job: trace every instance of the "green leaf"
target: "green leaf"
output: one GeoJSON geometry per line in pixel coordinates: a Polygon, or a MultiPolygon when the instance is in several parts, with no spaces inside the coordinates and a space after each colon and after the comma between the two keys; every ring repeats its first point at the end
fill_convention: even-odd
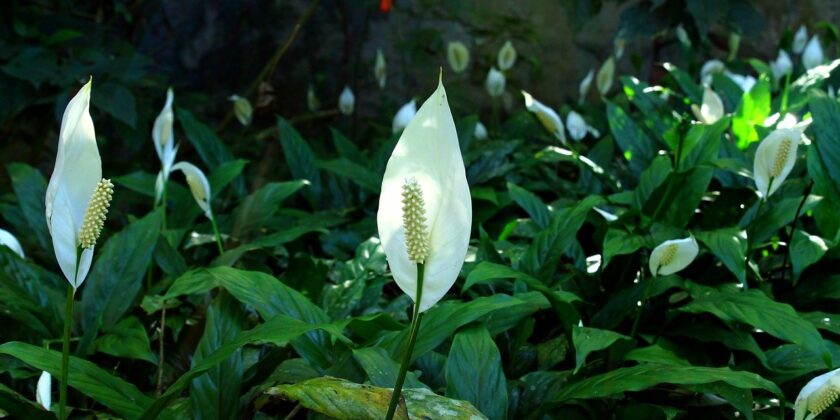
{"type": "Polygon", "coordinates": [[[695,83],[691,75],[684,71],[669,63],[665,63],[664,67],[677,82],[691,102],[698,104],[702,103],[703,88],[699,85],[695,83]]]}
{"type": "Polygon", "coordinates": [[[614,256],[631,254],[646,246],[647,240],[644,236],[636,234],[632,234],[620,229],[608,229],[604,237],[603,254],[603,262],[602,269],[606,267],[614,256]]]}
{"type": "Polygon", "coordinates": [[[794,277],[798,278],[803,271],[809,266],[819,261],[825,254],[829,248],[825,240],[815,235],[811,235],[801,230],[797,230],[794,235],[791,249],[789,250],[791,261],[793,268],[794,277]]]}
{"type": "Polygon", "coordinates": [[[576,373],[584,364],[588,355],[593,352],[606,349],[619,340],[630,340],[630,337],[612,331],[586,327],[573,326],[573,341],[576,352],[575,368],[574,373],[576,373]]]}
{"type": "Polygon", "coordinates": [[[37,169],[23,163],[11,163],[6,167],[21,211],[29,229],[36,237],[38,245],[52,255],[52,242],[44,219],[47,182],[43,176],[37,169]]]}
{"type": "Polygon", "coordinates": [[[524,209],[539,228],[543,229],[547,227],[551,218],[551,213],[548,208],[538,196],[525,189],[509,182],[507,184],[508,191],[512,199],[523,209],[524,209]]]}
{"type": "Polygon", "coordinates": [[[655,158],[649,166],[641,174],[639,178],[639,184],[633,192],[633,201],[634,207],[640,210],[644,208],[645,205],[655,190],[661,186],[668,178],[672,171],[671,159],[666,154],[655,158]]]}
{"type": "Polygon", "coordinates": [[[180,108],[176,108],[176,117],[182,128],[186,136],[198,153],[202,160],[211,171],[223,163],[234,159],[222,140],[206,125],[197,119],[190,111],[180,108]]]}
{"type": "Polygon", "coordinates": [[[154,364],[157,360],[155,354],[151,351],[149,339],[144,326],[136,317],[129,317],[121,320],[111,328],[105,331],[105,334],[96,340],[96,351],[118,357],[133,359],[144,360],[154,364]]]}
{"type": "Polygon", "coordinates": [[[91,103],[132,128],[136,127],[136,101],[134,96],[128,88],[120,84],[112,83],[105,83],[100,85],[97,84],[92,91],[91,103]]]}
{"type": "Polygon", "coordinates": [[[216,196],[229,184],[235,180],[242,172],[248,161],[240,159],[236,159],[223,162],[211,171],[208,175],[208,181],[210,185],[212,194],[216,196]]]}
{"type": "Polygon", "coordinates": [[[607,117],[610,129],[620,148],[625,152],[629,151],[631,155],[630,162],[630,166],[637,174],[649,165],[651,161],[655,156],[654,143],[644,132],[627,114],[622,108],[611,102],[607,102],[607,117]]]}
{"type": "MultiPolygon", "coordinates": [[[[149,404],[153,401],[133,385],[85,360],[71,356],[69,366],[68,385],[94,400],[111,409],[118,415],[130,418],[137,418],[149,404]]],[[[61,352],[46,349],[42,347],[18,342],[8,342],[0,346],[0,354],[5,354],[18,359],[38,370],[49,372],[55,378],[61,378],[61,352]]]]}
{"type": "MultiPolygon", "coordinates": [[[[327,324],[316,325],[302,322],[284,315],[278,315],[251,329],[241,333],[232,341],[223,345],[195,365],[188,371],[180,376],[178,380],[169,387],[164,394],[152,403],[140,417],[144,420],[154,420],[164,408],[171,403],[192,380],[227,359],[232,354],[244,345],[258,343],[268,343],[278,346],[283,346],[307,333],[317,329],[328,331],[332,336],[344,341],[348,341],[335,326],[327,324]]],[[[1,353],[4,346],[0,346],[1,353]]]]}
{"type": "Polygon", "coordinates": [[[801,345],[818,354],[822,355],[827,366],[831,367],[831,356],[820,334],[812,324],[799,316],[793,308],[789,305],[772,300],[759,290],[717,292],[712,289],[705,289],[702,293],[694,296],[695,300],[679,309],[683,312],[694,313],[711,313],[727,323],[737,321],[762,330],[771,335],[786,341],[801,345]]]}
{"type": "Polygon", "coordinates": [[[736,138],[739,149],[744,150],[748,148],[750,144],[759,140],[758,133],[755,128],[756,125],[763,125],[764,120],[770,116],[771,110],[770,84],[768,80],[762,78],[756,82],[750,91],[744,94],[732,120],[732,131],[736,138]]]}
{"type": "Polygon", "coordinates": [[[815,134],[815,139],[814,143],[825,166],[830,177],[836,185],[840,184],[840,145],[836,140],[837,133],[840,132],[840,103],[833,99],[822,95],[813,94],[810,99],[809,107],[813,115],[813,130],[815,134]]]}
{"type": "MultiPolygon", "coordinates": [[[[353,356],[368,376],[371,384],[378,387],[393,388],[397,379],[399,368],[399,364],[391,358],[386,350],[378,347],[368,347],[370,348],[356,349],[353,350],[353,356]]],[[[414,372],[408,371],[405,380],[405,388],[429,388],[425,384],[418,380],[414,372]]]]}
{"type": "Polygon", "coordinates": [[[755,373],[740,371],[735,371],[728,368],[685,366],[678,366],[662,364],[643,364],[635,366],[617,369],[606,373],[585,379],[581,381],[562,388],[552,401],[557,403],[572,399],[584,399],[603,398],[623,392],[641,391],[663,383],[678,385],[688,385],[709,384],[721,382],[743,389],[762,389],[770,392],[780,397],[784,397],[782,391],[773,383],[755,373]]]}
{"type": "Polygon", "coordinates": [[[234,265],[245,253],[255,250],[275,247],[295,240],[308,233],[315,232],[328,233],[327,229],[317,226],[306,225],[304,226],[298,226],[280,231],[269,235],[262,236],[258,239],[252,242],[225,251],[225,253],[216,258],[210,265],[212,267],[225,265],[230,266],[234,265]]]}
{"type": "MultiPolygon", "coordinates": [[[[343,419],[378,419],[385,418],[392,392],[391,388],[382,388],[354,383],[343,379],[328,377],[321,377],[290,385],[282,385],[269,389],[266,393],[298,402],[304,407],[332,418],[343,419]]],[[[404,388],[401,395],[404,400],[398,407],[394,419],[405,420],[415,420],[444,418],[456,420],[478,420],[487,418],[469,403],[439,396],[426,389],[412,389],[404,388]]]]}
{"type": "Polygon", "coordinates": [[[309,182],[301,180],[286,182],[273,182],[265,184],[256,191],[246,197],[234,212],[234,221],[233,236],[237,238],[243,236],[254,233],[266,223],[280,208],[281,203],[290,196],[306,185],[309,182]]]}
{"type": "Polygon", "coordinates": [[[746,275],[745,256],[747,248],[747,243],[746,232],[737,228],[725,228],[707,232],[696,232],[696,237],[707,246],[736,277],[742,285],[746,285],[746,275]]]}
{"type": "Polygon", "coordinates": [[[730,124],[730,117],[727,116],[710,125],[700,124],[692,125],[685,137],[682,149],[679,168],[682,171],[702,165],[711,165],[718,157],[723,135],[730,124]]]}
{"type": "Polygon", "coordinates": [[[56,418],[55,414],[46,410],[36,402],[26,398],[0,382],[0,411],[5,416],[12,418],[39,420],[53,420],[56,418]]]}
{"type": "Polygon", "coordinates": [[[333,142],[339,156],[360,165],[366,164],[367,162],[364,156],[355,144],[348,139],[337,129],[331,128],[333,142]]]}
{"type": "MultiPolygon", "coordinates": [[[[208,369],[206,373],[193,379],[190,389],[190,397],[196,418],[207,419],[229,419],[239,417],[241,413],[239,397],[241,392],[244,371],[241,348],[234,351],[223,361],[208,369]]],[[[191,367],[194,368],[224,345],[234,341],[242,331],[246,315],[240,304],[226,293],[220,293],[209,307],[203,335],[193,356],[191,367]]]]}
{"type": "Polygon", "coordinates": [[[84,334],[76,353],[80,355],[87,354],[100,328],[110,329],[136,304],[146,271],[152,258],[162,220],[162,211],[155,211],[127,226],[124,230],[114,235],[98,250],[93,267],[86,281],[79,311],[84,334]]]}
{"type": "Polygon", "coordinates": [[[354,162],[345,158],[325,161],[319,160],[315,162],[315,166],[329,172],[341,177],[346,178],[368,191],[377,194],[380,192],[382,176],[383,175],[372,171],[367,167],[362,164],[354,162]]]}
{"type": "MultiPolygon", "coordinates": [[[[0,308],[6,315],[23,323],[31,329],[26,332],[33,334],[20,339],[49,338],[59,336],[64,317],[62,309],[65,301],[67,283],[65,279],[34,264],[27,260],[22,259],[4,245],[0,250],[0,308]]],[[[11,331],[7,329],[8,339],[12,338],[11,331]]]]}
{"type": "Polygon", "coordinates": [[[277,124],[281,146],[286,159],[286,162],[293,178],[299,180],[306,180],[310,182],[310,187],[305,194],[309,199],[310,203],[314,203],[316,198],[320,197],[322,185],[319,171],[315,164],[316,158],[314,153],[308,144],[292,126],[284,119],[278,117],[277,124]]]}
{"type": "MultiPolygon", "coordinates": [[[[769,206],[765,206],[765,209],[758,218],[750,223],[751,233],[755,236],[751,239],[751,243],[756,244],[766,241],[782,227],[792,222],[796,214],[797,209],[802,200],[802,196],[798,197],[785,198],[774,202],[769,206]]],[[[812,194],[807,197],[801,211],[801,214],[806,214],[822,201],[823,197],[816,196],[812,194]]],[[[745,228],[748,221],[748,213],[741,220],[740,227],[745,228]]]]}
{"type": "Polygon", "coordinates": [[[481,324],[476,324],[458,332],[453,341],[446,364],[446,378],[447,384],[446,393],[447,397],[468,401],[490,419],[506,419],[508,404],[507,382],[504,373],[499,351],[486,327],[481,324]]]}

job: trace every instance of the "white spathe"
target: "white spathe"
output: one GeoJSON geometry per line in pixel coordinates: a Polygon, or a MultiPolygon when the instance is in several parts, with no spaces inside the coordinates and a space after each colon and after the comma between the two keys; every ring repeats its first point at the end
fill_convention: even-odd
{"type": "Polygon", "coordinates": [[[387,77],[386,68],[386,64],[384,55],[381,49],[378,49],[376,55],[374,69],[374,75],[380,88],[384,88],[386,84],[386,75],[387,77]]]}
{"type": "Polygon", "coordinates": [[[512,43],[508,40],[500,49],[498,53],[497,60],[498,66],[501,71],[506,71],[513,67],[516,61],[517,57],[517,52],[514,47],[512,43]]]}
{"type": "Polygon", "coordinates": [[[795,165],[797,149],[802,137],[802,131],[797,128],[783,128],[775,130],[762,140],[757,149],[755,154],[753,174],[758,192],[762,198],[766,198],[773,194],[785,180],[795,165]]]}
{"type": "Polygon", "coordinates": [[[725,64],[721,61],[716,59],[712,59],[704,63],[705,64],[701,67],[700,76],[700,80],[702,85],[708,85],[712,83],[714,74],[723,73],[726,69],[725,64]]]}
{"type": "Polygon", "coordinates": [[[814,34],[806,46],[802,55],[802,62],[805,68],[809,70],[822,64],[825,62],[825,58],[821,44],[818,35],[814,34]]]}
{"type": "Polygon", "coordinates": [[[252,120],[253,112],[253,108],[250,102],[247,98],[237,95],[231,95],[228,99],[233,102],[234,115],[241,125],[245,126],[249,126],[252,120]]]}
{"type": "Polygon", "coordinates": [[[692,43],[688,34],[682,24],[680,24],[676,27],[675,32],[677,37],[680,42],[684,47],[689,48],[691,47],[692,43]]]}
{"type": "Polygon", "coordinates": [[[203,210],[206,217],[212,220],[213,216],[210,204],[212,196],[208,179],[202,171],[191,163],[182,161],[174,164],[172,170],[180,170],[185,176],[190,190],[199,207],[203,210]]]}
{"type": "Polygon", "coordinates": [[[778,80],[787,75],[791,73],[793,69],[793,63],[788,53],[784,50],[779,50],[779,53],[777,59],[770,63],[771,70],[775,79],[778,80]]]}
{"type": "Polygon", "coordinates": [[[810,420],[815,418],[822,413],[828,410],[840,396],[840,369],[836,369],[816,377],[809,381],[802,389],[794,402],[795,420],[810,420]]]}
{"type": "Polygon", "coordinates": [[[552,134],[565,145],[567,141],[565,134],[563,122],[557,113],[551,108],[543,104],[537,100],[530,94],[526,91],[522,91],[526,108],[535,115],[544,128],[552,134]]]}
{"type": "Polygon", "coordinates": [[[798,54],[802,53],[808,40],[808,35],[806,27],[803,25],[801,25],[795,34],[793,40],[792,45],[792,49],[794,53],[798,54]]]}
{"type": "Polygon", "coordinates": [[[724,106],[720,97],[709,87],[706,86],[704,88],[703,102],[699,108],[696,104],[692,104],[691,108],[696,118],[701,122],[705,124],[713,124],[723,117],[724,113],[724,106]]]}
{"type": "Polygon", "coordinates": [[[36,400],[45,410],[50,411],[52,401],[51,398],[52,378],[50,372],[43,371],[38,380],[36,388],[36,400]]]}
{"type": "Polygon", "coordinates": [[[754,76],[746,75],[742,75],[734,73],[728,71],[724,71],[724,74],[728,77],[740,87],[744,93],[749,92],[756,83],[757,81],[754,76]]]}
{"type": "Polygon", "coordinates": [[[649,269],[654,276],[663,275],[669,275],[680,271],[687,267],[696,257],[699,251],[699,247],[694,237],[690,236],[689,238],[670,240],[666,241],[656,247],[651,253],[649,261],[649,269]]]}
{"type": "Polygon", "coordinates": [[[594,70],[590,69],[586,75],[581,81],[579,87],[579,102],[584,102],[590,88],[592,82],[594,78],[594,70]]]}
{"type": "Polygon", "coordinates": [[[456,130],[443,85],[439,83],[437,89],[422,105],[416,115],[403,132],[387,164],[382,184],[377,220],[379,234],[392,274],[399,287],[412,298],[416,300],[417,275],[416,264],[409,260],[405,238],[402,213],[402,190],[406,180],[415,179],[420,186],[425,204],[426,225],[429,236],[429,253],[425,260],[425,272],[422,297],[419,307],[420,312],[427,310],[442,298],[456,281],[466,256],[471,228],[472,215],[471,200],[456,130]]]}
{"type": "Polygon", "coordinates": [[[17,238],[13,236],[10,232],[0,229],[0,246],[6,246],[15,253],[22,258],[26,258],[22,247],[17,238]]]}
{"type": "Polygon", "coordinates": [[[615,61],[613,57],[611,57],[605,61],[599,70],[597,76],[596,81],[596,85],[599,92],[604,95],[609,91],[612,85],[614,76],[615,68],[615,61]]]}
{"type": "Polygon", "coordinates": [[[94,246],[82,250],[77,263],[77,251],[80,245],[80,233],[87,210],[94,192],[102,178],[102,165],[96,141],[94,127],[89,111],[92,82],[91,78],[68,103],[62,118],[55,166],[47,188],[45,202],[47,226],[52,237],[53,245],[58,263],[65,277],[76,290],[85,279],[91,266],[94,246]]]}
{"type": "Polygon", "coordinates": [[[484,124],[480,121],[479,120],[476,124],[473,135],[475,139],[479,140],[483,140],[487,138],[488,137],[488,133],[486,128],[484,124]]]}
{"type": "Polygon", "coordinates": [[[171,87],[167,91],[166,100],[162,110],[156,118],[153,127],[152,136],[156,152],[162,165],[162,168],[158,175],[156,182],[155,202],[159,202],[162,197],[162,191],[164,183],[168,179],[177,154],[178,146],[175,145],[173,128],[174,122],[174,115],[172,109],[174,98],[174,93],[171,87]]]}
{"type": "Polygon", "coordinates": [[[447,56],[450,66],[455,73],[462,73],[467,67],[470,60],[470,53],[465,44],[459,41],[453,41],[448,44],[447,51],[447,56]]]}
{"type": "Polygon", "coordinates": [[[503,94],[505,89],[506,79],[503,73],[499,71],[495,68],[491,68],[488,73],[486,79],[485,86],[487,91],[491,97],[497,97],[503,94]]]}
{"type": "Polygon", "coordinates": [[[402,106],[395,115],[392,122],[392,132],[397,133],[404,129],[414,117],[417,111],[416,106],[416,102],[413,98],[412,100],[402,106]]]}
{"type": "Polygon", "coordinates": [[[352,91],[349,86],[345,86],[342,92],[339,97],[338,107],[341,113],[345,115],[351,115],[354,111],[355,97],[352,91]]]}
{"type": "Polygon", "coordinates": [[[582,140],[585,137],[589,130],[589,128],[586,122],[580,114],[574,111],[570,111],[567,115],[566,122],[566,127],[569,133],[569,135],[573,140],[578,141],[582,140]]]}

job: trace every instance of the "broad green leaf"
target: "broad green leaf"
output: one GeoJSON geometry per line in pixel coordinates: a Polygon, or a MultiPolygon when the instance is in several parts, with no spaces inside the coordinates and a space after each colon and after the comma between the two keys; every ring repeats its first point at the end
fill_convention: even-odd
{"type": "MultiPolygon", "coordinates": [[[[368,376],[371,385],[387,388],[393,388],[396,382],[399,370],[399,366],[398,362],[392,359],[386,350],[378,347],[368,347],[370,348],[357,349],[353,350],[353,356],[368,376]]],[[[409,370],[407,373],[404,386],[407,388],[429,388],[425,384],[418,380],[415,374],[409,370]]]]}
{"type": "Polygon", "coordinates": [[[315,198],[320,197],[322,186],[320,174],[315,164],[316,158],[314,153],[311,148],[295,129],[284,119],[278,117],[277,124],[281,146],[286,159],[286,162],[293,178],[297,180],[306,180],[310,182],[310,188],[304,193],[309,199],[310,203],[314,203],[315,198]]]}
{"type": "Polygon", "coordinates": [[[654,143],[644,132],[627,114],[622,108],[611,102],[607,102],[607,119],[612,133],[622,151],[626,152],[630,152],[630,166],[634,172],[639,173],[650,164],[655,155],[654,143]]]}
{"type": "Polygon", "coordinates": [[[648,200],[656,189],[660,187],[668,178],[672,171],[671,159],[668,156],[662,155],[656,157],[646,169],[641,174],[639,178],[639,184],[633,192],[633,205],[639,210],[643,209],[648,200]]]}
{"type": "Polygon", "coordinates": [[[183,130],[187,138],[196,150],[204,163],[212,171],[223,163],[234,159],[222,140],[206,125],[197,119],[190,111],[180,108],[176,108],[176,120],[183,130]]]}
{"type": "MultiPolygon", "coordinates": [[[[383,419],[387,412],[392,390],[388,388],[382,388],[354,383],[343,379],[328,377],[322,377],[290,385],[280,385],[268,390],[267,394],[299,402],[304,407],[332,418],[347,419],[383,419]]],[[[403,388],[402,393],[403,402],[398,407],[394,420],[417,420],[443,418],[458,420],[478,420],[487,418],[469,403],[439,396],[426,389],[417,389],[403,388]]]]}
{"type": "Polygon", "coordinates": [[[117,322],[117,324],[105,331],[105,334],[98,338],[95,343],[96,351],[114,356],[123,358],[144,360],[153,364],[157,362],[157,358],[150,348],[150,342],[144,326],[136,317],[128,317],[117,322]]]}
{"type": "Polygon", "coordinates": [[[840,185],[840,145],[837,141],[837,135],[840,131],[840,104],[836,100],[820,94],[812,94],[809,101],[809,107],[813,115],[813,131],[815,134],[814,144],[826,169],[828,174],[833,181],[835,185],[840,185]]]}
{"type": "Polygon", "coordinates": [[[310,226],[298,226],[271,234],[262,236],[252,242],[227,250],[210,264],[211,267],[228,265],[226,266],[233,266],[245,253],[256,250],[275,247],[295,240],[308,233],[314,232],[327,233],[329,232],[322,227],[308,225],[310,226]]]}
{"type": "MultiPolygon", "coordinates": [[[[750,232],[753,236],[750,243],[757,244],[766,241],[780,229],[793,221],[802,198],[801,197],[784,198],[778,201],[774,201],[770,206],[764,206],[762,213],[756,220],[750,223],[750,232]]],[[[822,201],[823,197],[817,196],[812,194],[807,197],[801,210],[801,214],[806,214],[822,201]]],[[[745,228],[749,221],[749,216],[746,212],[740,223],[741,228],[745,228]]]]}
{"type": "Polygon", "coordinates": [[[246,160],[238,159],[234,159],[223,162],[213,169],[208,175],[208,181],[214,196],[218,195],[224,188],[238,177],[240,176],[245,166],[248,162],[246,160]]]}
{"type": "Polygon", "coordinates": [[[241,203],[234,212],[234,224],[232,235],[237,238],[257,232],[280,208],[281,203],[290,196],[306,185],[308,181],[299,180],[287,182],[273,182],[265,184],[256,191],[244,198],[241,203]]]}
{"type": "Polygon", "coordinates": [[[698,124],[691,126],[683,141],[679,169],[682,171],[702,165],[710,165],[718,158],[723,134],[724,134],[730,123],[730,117],[727,116],[710,125],[698,124]]]}
{"type": "Polygon", "coordinates": [[[92,94],[91,103],[130,127],[135,129],[136,121],[136,101],[134,96],[128,88],[120,84],[107,82],[103,84],[97,84],[96,88],[92,90],[92,94]]]}
{"type": "Polygon", "coordinates": [[[547,227],[551,218],[551,213],[548,208],[538,196],[529,191],[508,181],[507,185],[508,191],[512,199],[523,209],[524,209],[539,228],[543,229],[547,227]]]}
{"type": "Polygon", "coordinates": [[[358,164],[363,165],[367,163],[364,156],[357,146],[338,130],[334,128],[331,128],[333,143],[340,158],[344,158],[358,164]]]}
{"type": "Polygon", "coordinates": [[[760,140],[758,133],[754,126],[759,125],[763,125],[764,120],[770,116],[771,110],[770,84],[768,80],[762,78],[756,82],[750,91],[744,94],[732,120],[732,131],[736,138],[738,147],[743,150],[748,148],[750,144],[760,140]]]}
{"type": "Polygon", "coordinates": [[[475,407],[490,419],[507,419],[508,397],[506,380],[500,354],[498,349],[486,327],[480,324],[468,327],[458,332],[453,341],[446,364],[446,395],[451,398],[469,401],[475,407]]]}
{"type": "Polygon", "coordinates": [[[162,211],[155,211],[127,226],[124,230],[110,237],[103,247],[97,249],[94,265],[86,281],[79,310],[84,336],[76,353],[82,355],[87,354],[100,328],[111,329],[133,306],[137,302],[147,267],[151,261],[158,238],[158,234],[162,219],[162,211]]]}
{"type": "Polygon", "coordinates": [[[669,63],[665,63],[664,67],[679,85],[692,103],[698,104],[702,103],[703,88],[694,81],[691,75],[684,71],[669,63]]]}
{"type": "MultiPolygon", "coordinates": [[[[16,318],[33,329],[28,332],[37,334],[41,338],[59,337],[63,323],[63,307],[65,300],[67,283],[65,279],[22,258],[3,245],[0,249],[0,307],[8,317],[16,318]]],[[[5,339],[12,339],[11,330],[7,329],[9,336],[5,339]]],[[[36,339],[31,335],[28,339],[36,339]]]]}
{"type": "Polygon", "coordinates": [[[374,172],[363,164],[357,163],[345,158],[338,158],[340,159],[321,161],[322,160],[315,161],[315,165],[319,168],[339,176],[350,180],[371,193],[379,194],[381,186],[382,174],[374,172]]]}
{"type": "Polygon", "coordinates": [[[593,352],[606,349],[619,340],[630,340],[630,337],[608,330],[577,326],[573,326],[572,330],[573,334],[572,338],[575,348],[576,363],[574,374],[584,365],[587,356],[593,352]]]}
{"type": "Polygon", "coordinates": [[[742,285],[746,285],[746,275],[745,256],[747,248],[747,243],[746,232],[737,228],[724,228],[713,231],[705,232],[694,232],[698,239],[707,246],[736,277],[742,285]]]}
{"type": "MultiPolygon", "coordinates": [[[[69,366],[68,385],[112,410],[118,415],[130,418],[137,418],[149,404],[153,401],[131,384],[118,377],[112,375],[91,362],[71,356],[69,366]]],[[[55,378],[61,378],[61,352],[46,349],[42,347],[18,342],[8,342],[0,346],[0,354],[4,354],[18,359],[38,370],[49,372],[55,378]]]]}
{"type": "Polygon", "coordinates": [[[706,343],[711,342],[721,343],[730,349],[744,351],[750,353],[758,359],[764,367],[769,367],[766,355],[753,336],[743,328],[721,327],[718,323],[706,322],[692,322],[689,324],[681,326],[675,330],[679,335],[683,335],[706,343]]]}
{"type": "Polygon", "coordinates": [[[829,246],[826,241],[818,236],[809,234],[801,230],[797,230],[794,235],[791,248],[786,252],[790,252],[790,257],[793,268],[794,277],[798,278],[805,268],[819,261],[825,254],[828,250],[829,246]]]}
{"type": "Polygon", "coordinates": [[[630,351],[624,356],[624,360],[634,361],[641,363],[656,363],[680,366],[690,366],[689,362],[671,350],[659,344],[653,344],[646,347],[637,348],[630,351]]]}
{"type": "MultiPolygon", "coordinates": [[[[192,401],[194,418],[201,419],[227,419],[239,417],[241,414],[239,397],[241,392],[243,376],[242,348],[232,352],[225,360],[209,369],[205,374],[198,376],[192,381],[189,394],[192,401]]],[[[192,363],[193,368],[224,345],[235,340],[242,331],[246,315],[241,304],[226,293],[220,293],[209,307],[203,335],[193,356],[192,363]]]]}
{"type": "Polygon", "coordinates": [[[602,270],[606,267],[614,256],[631,254],[646,246],[647,240],[644,236],[636,234],[632,234],[620,229],[608,229],[604,238],[602,270]]]}
{"type": "MultiPolygon", "coordinates": [[[[52,255],[52,242],[44,219],[47,182],[43,176],[37,169],[22,163],[12,163],[7,166],[7,171],[21,211],[25,219],[30,232],[34,234],[38,244],[46,252],[52,255]]],[[[26,232],[19,232],[22,236],[26,232]]]]}
{"type": "MultiPolygon", "coordinates": [[[[613,293],[609,299],[594,316],[590,322],[590,326],[603,329],[613,329],[620,325],[624,319],[639,309],[637,303],[642,300],[646,285],[636,283],[629,287],[613,293]]],[[[673,288],[683,288],[683,282],[678,276],[665,276],[657,277],[650,285],[650,289],[647,294],[649,299],[660,295],[673,288]]]]}
{"type": "Polygon", "coordinates": [[[55,420],[55,414],[46,410],[40,405],[34,401],[27,398],[0,382],[0,412],[11,418],[39,420],[55,420]]]}
{"type": "Polygon", "coordinates": [[[840,230],[840,218],[835,216],[840,213],[840,186],[833,181],[828,174],[828,170],[824,162],[820,153],[816,147],[809,147],[807,151],[807,172],[814,184],[813,191],[816,195],[822,196],[825,198],[813,208],[813,216],[820,235],[827,238],[834,238],[840,230]]]}
{"type": "Polygon", "coordinates": [[[783,340],[804,346],[815,353],[821,354],[826,364],[831,367],[831,356],[820,334],[812,324],[799,316],[793,308],[789,305],[772,300],[759,290],[717,292],[706,289],[705,291],[694,296],[694,300],[679,310],[690,313],[709,313],[716,316],[727,323],[737,321],[754,327],[783,340]]]}

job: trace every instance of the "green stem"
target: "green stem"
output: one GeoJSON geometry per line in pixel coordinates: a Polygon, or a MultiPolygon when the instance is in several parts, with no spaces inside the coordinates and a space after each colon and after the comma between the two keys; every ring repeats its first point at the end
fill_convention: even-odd
{"type": "Polygon", "coordinates": [[[784,116],[787,112],[788,105],[789,89],[791,77],[791,72],[787,73],[785,78],[785,82],[782,94],[780,106],[780,116],[784,116]]]}
{"type": "Polygon", "coordinates": [[[162,192],[162,198],[161,205],[163,213],[162,217],[162,230],[166,230],[167,228],[167,220],[166,216],[167,204],[167,196],[166,181],[164,181],[164,184],[162,192]]]}
{"type": "MultiPolygon", "coordinates": [[[[802,209],[814,185],[814,181],[812,179],[803,194],[803,196],[797,208],[794,219],[791,223],[791,228],[787,243],[787,251],[784,256],[784,261],[782,267],[782,277],[783,281],[787,271],[787,267],[789,258],[792,251],[792,243],[794,239],[794,235],[796,230],[796,225],[802,209]]],[[[791,266],[791,278],[793,281],[793,269],[791,266]]]]}
{"type": "MultiPolygon", "coordinates": [[[[642,301],[633,323],[631,331],[631,337],[635,338],[640,322],[641,316],[643,312],[648,299],[651,287],[655,280],[656,277],[654,273],[654,277],[647,282],[644,289],[642,301]]],[[[645,277],[645,268],[643,264],[640,270],[640,282],[643,282],[645,277]]]]}
{"type": "Polygon", "coordinates": [[[408,368],[411,362],[411,359],[419,330],[422,315],[419,311],[421,301],[424,276],[424,265],[421,263],[417,263],[417,285],[416,298],[413,310],[413,313],[408,344],[401,364],[396,383],[394,387],[386,416],[386,420],[392,420],[395,414],[408,368]]]}
{"type": "Polygon", "coordinates": [[[73,313],[74,295],[75,290],[72,285],[68,285],[66,300],[65,317],[62,346],[62,362],[60,388],[59,420],[63,420],[67,417],[65,415],[67,396],[67,387],[69,372],[70,337],[73,313]]]}
{"type": "Polygon", "coordinates": [[[218,246],[219,253],[221,256],[224,252],[224,248],[222,242],[221,236],[216,222],[214,217],[210,217],[211,224],[214,231],[215,238],[217,246],[218,246]]]}

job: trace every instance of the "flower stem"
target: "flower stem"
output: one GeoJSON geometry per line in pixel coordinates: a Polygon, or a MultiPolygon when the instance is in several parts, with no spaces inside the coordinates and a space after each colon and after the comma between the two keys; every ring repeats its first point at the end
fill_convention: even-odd
{"type": "Polygon", "coordinates": [[[63,420],[67,417],[65,415],[67,395],[67,387],[69,372],[70,337],[73,313],[74,295],[75,290],[72,285],[68,285],[66,300],[65,317],[62,346],[62,362],[60,388],[59,419],[63,420]]]}
{"type": "Polygon", "coordinates": [[[417,263],[417,297],[415,301],[410,329],[408,344],[403,358],[395,385],[393,389],[388,411],[386,415],[386,420],[392,420],[396,411],[401,392],[413,352],[419,330],[422,315],[419,311],[420,301],[421,303],[424,274],[424,265],[421,263],[417,263]]]}
{"type": "MultiPolygon", "coordinates": [[[[631,337],[635,338],[640,322],[641,316],[645,308],[647,302],[651,287],[654,282],[656,278],[655,276],[649,280],[645,286],[642,299],[641,304],[634,320],[631,331],[631,337]]],[[[640,270],[640,282],[644,282],[645,274],[645,268],[643,264],[640,270]]]]}
{"type": "Polygon", "coordinates": [[[161,311],[160,327],[159,342],[159,354],[157,370],[157,376],[156,387],[157,395],[160,396],[162,391],[163,378],[164,356],[165,320],[166,322],[166,307],[165,302],[161,311]]]}
{"type": "Polygon", "coordinates": [[[211,217],[210,219],[212,227],[214,231],[215,238],[217,246],[218,246],[219,253],[221,256],[224,252],[224,248],[222,244],[222,241],[220,233],[216,222],[214,217],[211,217]]]}
{"type": "MultiPolygon", "coordinates": [[[[796,230],[796,225],[802,209],[814,185],[814,181],[811,180],[803,194],[802,199],[799,204],[796,211],[795,216],[791,223],[791,227],[787,242],[787,252],[785,253],[782,268],[782,280],[787,273],[788,260],[792,251],[792,243],[794,239],[794,235],[796,230]]],[[[791,278],[794,282],[793,273],[793,269],[791,266],[791,278]]]]}

